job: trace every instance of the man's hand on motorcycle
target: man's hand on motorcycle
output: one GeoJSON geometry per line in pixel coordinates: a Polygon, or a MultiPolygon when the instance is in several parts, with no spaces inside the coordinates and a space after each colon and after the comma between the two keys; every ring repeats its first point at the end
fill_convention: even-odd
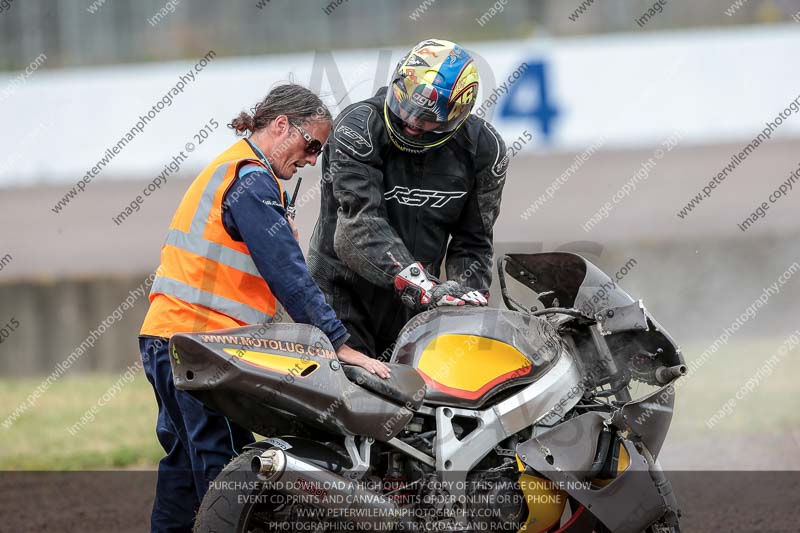
{"type": "Polygon", "coordinates": [[[439,284],[436,279],[428,275],[420,263],[414,263],[403,269],[395,278],[395,288],[406,306],[416,309],[428,309],[443,306],[461,306],[465,305],[484,306],[488,304],[487,295],[478,291],[462,285],[452,280],[439,284]]]}
{"type": "Polygon", "coordinates": [[[342,345],[337,351],[337,357],[344,363],[360,366],[370,372],[384,379],[389,378],[391,374],[391,369],[379,360],[372,358],[358,351],[353,349],[346,345],[342,345]]]}

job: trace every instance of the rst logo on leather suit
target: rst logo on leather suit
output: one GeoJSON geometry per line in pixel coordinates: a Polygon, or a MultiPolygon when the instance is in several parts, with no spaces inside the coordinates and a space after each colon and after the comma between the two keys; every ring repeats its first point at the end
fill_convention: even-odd
{"type": "Polygon", "coordinates": [[[419,189],[409,189],[406,187],[396,186],[390,191],[386,192],[384,196],[386,200],[395,200],[402,205],[417,207],[422,207],[430,205],[430,207],[439,208],[447,204],[450,200],[460,198],[468,193],[465,191],[442,191],[419,189]]]}
{"type": "Polygon", "coordinates": [[[364,147],[370,147],[371,145],[364,137],[357,132],[351,128],[345,125],[341,125],[337,130],[337,133],[340,133],[347,137],[355,147],[361,148],[364,147]]]}

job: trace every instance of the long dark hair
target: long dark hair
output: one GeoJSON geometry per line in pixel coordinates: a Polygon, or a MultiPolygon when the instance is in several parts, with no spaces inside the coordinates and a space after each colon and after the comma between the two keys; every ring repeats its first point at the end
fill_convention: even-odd
{"type": "Polygon", "coordinates": [[[243,111],[229,123],[228,127],[234,129],[237,135],[245,135],[259,130],[267,126],[279,115],[286,115],[290,121],[303,123],[317,121],[325,121],[332,122],[331,113],[319,97],[308,89],[300,85],[290,83],[274,87],[261,102],[251,109],[251,114],[243,111]]]}

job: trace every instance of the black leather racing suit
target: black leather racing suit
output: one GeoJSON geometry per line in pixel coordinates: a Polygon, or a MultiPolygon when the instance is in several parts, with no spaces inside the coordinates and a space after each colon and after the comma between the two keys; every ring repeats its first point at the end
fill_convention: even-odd
{"type": "Polygon", "coordinates": [[[322,165],[321,212],[311,240],[308,261],[309,270],[351,335],[348,345],[375,357],[388,358],[398,333],[414,313],[401,303],[393,288],[394,276],[405,266],[418,260],[433,275],[440,276],[440,267],[445,258],[446,277],[474,289],[489,289],[493,251],[492,229],[498,215],[508,160],[503,140],[490,124],[472,114],[449,141],[420,155],[399,151],[388,137],[384,121],[384,87],[372,98],[349,106],[337,118],[323,154],[322,165]]]}

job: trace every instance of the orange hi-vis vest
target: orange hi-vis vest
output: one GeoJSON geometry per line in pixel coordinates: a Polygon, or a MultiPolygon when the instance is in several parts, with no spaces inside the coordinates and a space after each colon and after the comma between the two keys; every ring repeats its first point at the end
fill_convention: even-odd
{"type": "MultiPolygon", "coordinates": [[[[161,260],[149,297],[151,303],[140,334],[170,338],[174,333],[205,331],[269,322],[276,310],[276,300],[265,280],[260,275],[245,243],[234,241],[225,230],[222,220],[222,199],[235,180],[240,168],[246,164],[255,164],[266,169],[245,140],[240,140],[220,155],[200,173],[187,190],[171,222],[165,243],[161,250],[161,260]]],[[[281,182],[267,169],[278,185],[282,202],[284,202],[281,182]]]]}

